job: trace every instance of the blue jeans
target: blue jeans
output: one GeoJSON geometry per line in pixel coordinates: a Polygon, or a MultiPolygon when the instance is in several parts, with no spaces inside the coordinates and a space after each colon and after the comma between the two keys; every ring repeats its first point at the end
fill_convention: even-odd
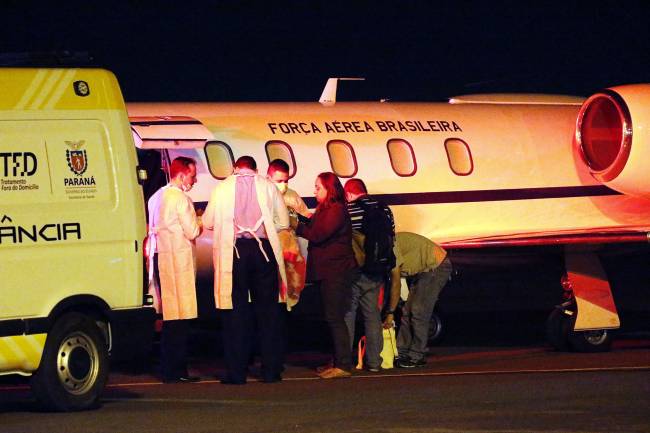
{"type": "Polygon", "coordinates": [[[345,316],[345,320],[350,336],[350,344],[353,345],[355,332],[355,325],[357,308],[360,307],[363,318],[366,337],[365,363],[370,368],[379,368],[382,363],[381,353],[383,348],[383,342],[381,313],[378,305],[379,291],[384,281],[382,277],[373,276],[361,273],[359,277],[352,285],[352,301],[350,310],[345,316]]]}
{"type": "Polygon", "coordinates": [[[429,323],[436,303],[441,291],[449,279],[452,270],[452,266],[449,258],[445,258],[439,266],[431,271],[423,272],[407,278],[409,293],[406,303],[402,309],[401,323],[397,338],[397,349],[400,357],[407,357],[414,361],[418,361],[426,357],[429,328],[429,323]]]}

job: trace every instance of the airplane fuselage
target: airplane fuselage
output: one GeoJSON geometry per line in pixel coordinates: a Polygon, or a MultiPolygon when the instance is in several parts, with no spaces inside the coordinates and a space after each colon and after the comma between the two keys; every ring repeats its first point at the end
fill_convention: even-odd
{"type": "MultiPolygon", "coordinates": [[[[392,206],[398,231],[417,232],[443,244],[495,237],[647,228],[650,223],[650,201],[618,193],[595,180],[577,153],[574,141],[578,105],[468,105],[408,103],[340,103],[327,107],[317,103],[201,104],[128,104],[130,117],[187,115],[202,123],[214,139],[229,146],[235,158],[247,154],[256,158],[261,172],[265,171],[268,158],[264,145],[278,140],[291,149],[296,169],[289,186],[307,199],[313,195],[313,183],[319,172],[334,171],[327,143],[340,140],[349,145],[351,157],[339,155],[344,174],[363,179],[372,195],[376,195],[392,206]],[[412,161],[391,161],[388,143],[397,144],[397,158],[407,159],[409,144],[412,150],[412,161]]],[[[195,202],[205,202],[211,189],[218,181],[208,173],[203,146],[192,148],[182,143],[168,147],[170,159],[181,154],[202,159],[198,184],[190,194],[195,202]]]]}

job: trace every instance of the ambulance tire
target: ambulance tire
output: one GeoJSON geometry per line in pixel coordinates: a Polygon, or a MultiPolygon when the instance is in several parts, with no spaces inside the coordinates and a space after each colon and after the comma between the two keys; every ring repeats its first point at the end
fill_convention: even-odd
{"type": "Polygon", "coordinates": [[[607,352],[611,350],[612,340],[612,330],[603,329],[584,331],[574,331],[575,315],[569,320],[568,340],[571,347],[574,351],[584,353],[592,353],[607,352]]]}
{"type": "Polygon", "coordinates": [[[48,410],[59,411],[78,411],[96,407],[107,380],[109,371],[107,345],[98,326],[92,318],[79,313],[68,313],[58,318],[48,335],[40,365],[32,379],[32,389],[39,403],[48,410]]]}
{"type": "Polygon", "coordinates": [[[550,345],[557,351],[566,352],[570,350],[568,335],[570,331],[571,317],[565,313],[563,308],[554,308],[548,317],[546,323],[546,338],[550,345]]]}

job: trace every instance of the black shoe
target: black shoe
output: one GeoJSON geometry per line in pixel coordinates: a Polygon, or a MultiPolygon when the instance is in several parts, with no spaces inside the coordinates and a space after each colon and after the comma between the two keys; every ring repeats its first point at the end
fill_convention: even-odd
{"type": "Polygon", "coordinates": [[[382,371],[381,367],[364,367],[364,370],[371,373],[378,373],[382,371]]]}
{"type": "Polygon", "coordinates": [[[274,375],[276,376],[264,377],[261,380],[261,382],[266,383],[275,383],[280,382],[282,381],[282,377],[279,375],[274,375]]]}
{"type": "Polygon", "coordinates": [[[426,360],[423,358],[419,360],[415,361],[414,361],[409,358],[406,358],[402,359],[398,359],[397,364],[398,367],[403,368],[409,368],[422,367],[426,365],[426,360]]]}
{"type": "Polygon", "coordinates": [[[226,385],[242,385],[246,384],[246,380],[234,380],[229,378],[225,378],[220,380],[220,383],[226,385]]]}
{"type": "Polygon", "coordinates": [[[194,376],[177,376],[179,377],[163,378],[163,382],[166,383],[195,383],[201,381],[200,377],[194,376]]]}
{"type": "Polygon", "coordinates": [[[415,362],[416,367],[422,367],[426,366],[427,362],[426,358],[421,358],[420,360],[416,361],[415,362]]]}
{"type": "Polygon", "coordinates": [[[178,378],[179,382],[184,383],[193,383],[200,382],[201,378],[197,376],[182,376],[178,378]]]}

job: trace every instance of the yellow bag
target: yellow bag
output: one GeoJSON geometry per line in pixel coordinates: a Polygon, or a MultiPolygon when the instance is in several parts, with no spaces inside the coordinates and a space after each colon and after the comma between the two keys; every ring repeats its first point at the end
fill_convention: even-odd
{"type": "MultiPolygon", "coordinates": [[[[396,340],[396,336],[395,327],[387,328],[382,329],[383,339],[383,348],[381,353],[382,363],[381,365],[382,369],[392,369],[394,366],[394,360],[398,355],[396,340]]],[[[366,337],[362,336],[358,344],[358,361],[356,367],[359,370],[363,369],[363,361],[365,353],[366,337]]]]}
{"type": "Polygon", "coordinates": [[[395,327],[387,328],[383,328],[383,349],[381,353],[382,361],[381,369],[390,369],[394,367],[394,359],[398,356],[398,352],[396,342],[395,327]]]}

